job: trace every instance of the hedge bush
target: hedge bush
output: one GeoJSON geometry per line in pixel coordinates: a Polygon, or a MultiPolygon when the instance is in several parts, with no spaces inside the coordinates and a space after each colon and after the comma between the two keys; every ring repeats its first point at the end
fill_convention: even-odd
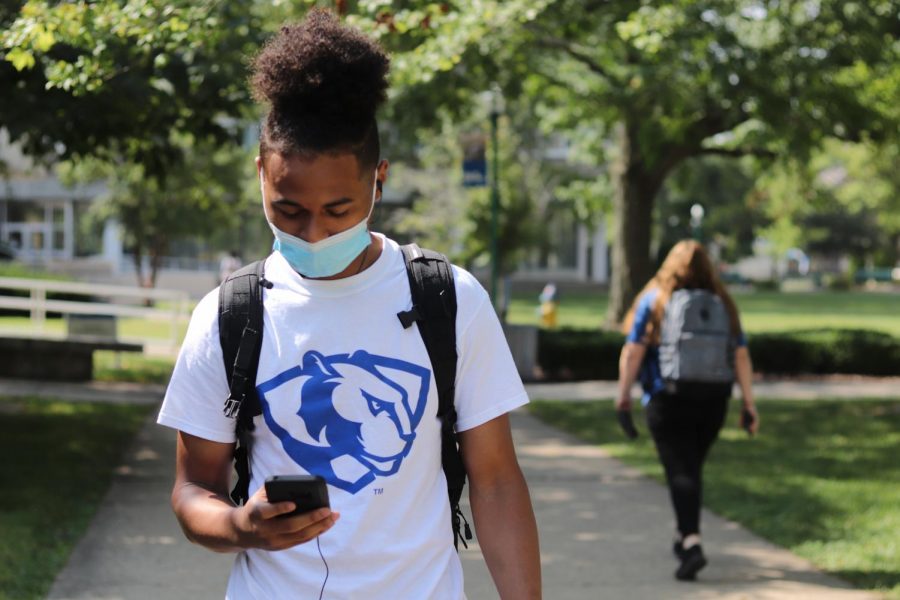
{"type": "MultiPolygon", "coordinates": [[[[747,337],[755,372],[783,375],[818,374],[851,374],[881,376],[900,375],[900,340],[889,334],[866,330],[842,329],[819,329],[785,332],[752,334],[747,337]]],[[[615,332],[569,329],[539,331],[538,362],[548,380],[616,379],[618,375],[618,358],[624,339],[623,335],[615,332]]]]}
{"type": "Polygon", "coordinates": [[[556,330],[540,329],[538,339],[538,362],[547,379],[557,380],[616,379],[618,375],[618,361],[624,337],[621,333],[605,331],[564,328],[556,330]]]}
{"type": "Polygon", "coordinates": [[[885,333],[868,330],[846,329],[818,329],[779,333],[761,333],[748,336],[748,342],[755,370],[762,373],[781,374],[831,374],[836,373],[881,376],[900,375],[900,339],[885,333]]]}

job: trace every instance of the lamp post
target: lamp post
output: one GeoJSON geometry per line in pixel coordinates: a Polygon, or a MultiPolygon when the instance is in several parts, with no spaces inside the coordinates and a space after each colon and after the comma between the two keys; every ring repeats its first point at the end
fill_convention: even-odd
{"type": "Polygon", "coordinates": [[[702,222],[705,212],[704,208],[700,203],[694,203],[690,209],[690,220],[692,235],[692,237],[695,241],[702,242],[701,229],[702,222]]]}
{"type": "Polygon", "coordinates": [[[490,115],[492,158],[491,212],[490,235],[491,279],[491,297],[496,309],[498,300],[499,260],[499,246],[498,241],[500,193],[499,188],[499,155],[498,132],[498,122],[503,109],[503,97],[499,86],[495,83],[492,87],[490,93],[490,115]]]}

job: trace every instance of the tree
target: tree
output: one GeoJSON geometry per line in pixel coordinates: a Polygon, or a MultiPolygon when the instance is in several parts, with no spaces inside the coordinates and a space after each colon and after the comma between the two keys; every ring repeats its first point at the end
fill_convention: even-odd
{"type": "Polygon", "coordinates": [[[557,119],[577,126],[580,112],[599,116],[616,138],[615,153],[610,153],[615,190],[616,226],[613,253],[613,278],[608,321],[617,321],[652,272],[650,255],[651,227],[655,199],[670,173],[687,159],[707,155],[740,156],[806,155],[828,135],[855,140],[865,137],[882,140],[896,131],[895,117],[858,91],[865,78],[889,79],[896,71],[898,48],[884,41],[898,31],[897,2],[680,2],[561,2],[543,16],[570,15],[581,6],[581,19],[540,19],[528,27],[530,46],[543,48],[545,53],[528,53],[530,69],[543,84],[556,90],[544,104],[558,111],[557,119]]]}
{"type": "MultiPolygon", "coordinates": [[[[462,190],[460,185],[459,134],[485,125],[487,120],[479,96],[496,78],[497,65],[493,61],[481,59],[504,37],[502,31],[515,32],[519,23],[535,17],[551,0],[517,0],[455,3],[422,1],[386,2],[378,0],[362,0],[351,2],[308,0],[278,7],[267,14],[270,24],[301,17],[313,5],[329,7],[381,41],[392,53],[392,95],[381,120],[385,154],[402,166],[392,178],[416,185],[428,196],[418,199],[413,215],[398,226],[400,230],[449,253],[460,261],[472,263],[486,254],[489,240],[490,209],[487,190],[462,190]],[[464,219],[448,217],[464,206],[464,219]]],[[[536,215],[533,208],[546,191],[531,166],[541,167],[534,154],[540,149],[524,137],[534,137],[538,130],[515,126],[502,128],[501,201],[503,205],[498,234],[501,273],[509,273],[535,234],[536,215]],[[522,161],[529,161],[529,169],[524,169],[522,161]]],[[[517,108],[512,97],[503,124],[520,115],[523,122],[532,118],[517,108]]]]}
{"type": "Polygon", "coordinates": [[[33,157],[51,164],[64,158],[71,161],[65,176],[79,179],[91,174],[109,180],[112,189],[97,210],[117,218],[125,230],[126,242],[133,250],[140,285],[154,285],[160,262],[173,239],[208,232],[223,220],[223,212],[233,207],[240,185],[235,180],[234,156],[244,130],[250,104],[244,62],[262,38],[251,0],[198,4],[182,0],[109,0],[63,3],[33,0],[7,1],[0,5],[1,42],[4,60],[0,62],[0,85],[15,92],[0,96],[0,125],[33,157]],[[142,273],[143,257],[149,256],[150,274],[142,273]]]}
{"type": "Polygon", "coordinates": [[[697,233],[704,243],[714,242],[718,248],[720,259],[730,262],[753,253],[753,241],[761,229],[769,224],[764,204],[756,194],[752,194],[759,168],[752,158],[736,159],[714,156],[703,156],[686,160],[673,171],[658,196],[659,206],[654,224],[657,231],[658,248],[655,261],[659,265],[674,244],[697,233]],[[700,204],[705,212],[699,232],[695,232],[690,219],[690,209],[695,204],[700,204]]]}
{"type": "MultiPolygon", "coordinates": [[[[900,0],[845,1],[841,0],[530,0],[431,2],[424,0],[350,0],[338,2],[304,2],[296,8],[274,10],[279,17],[318,3],[333,6],[351,22],[378,36],[394,53],[394,93],[387,114],[399,135],[390,142],[413,160],[422,127],[437,128],[445,117],[459,118],[472,112],[477,93],[496,80],[509,98],[525,98],[534,109],[528,127],[579,138],[591,164],[609,166],[592,189],[612,187],[615,218],[612,287],[608,321],[617,321],[652,271],[650,242],[657,195],[672,172],[688,159],[704,156],[791,156],[802,160],[827,137],[880,143],[896,136],[900,114],[896,100],[900,91],[900,47],[894,42],[900,33],[900,0]]],[[[28,34],[29,43],[4,35],[8,59],[25,66],[29,55],[45,57],[46,35],[39,18],[12,28],[14,37],[28,34]]],[[[158,0],[130,0],[125,6],[155,7],[163,14],[158,0]]],[[[160,26],[162,40],[174,39],[179,26],[160,26]]],[[[79,59],[93,65],[86,49],[95,46],[78,42],[79,59]]],[[[118,4],[108,0],[95,5],[112,12],[118,4]]],[[[188,22],[189,4],[175,6],[188,22]]],[[[90,82],[95,69],[86,69],[90,82]]]]}
{"type": "MultiPolygon", "coordinates": [[[[208,145],[195,145],[185,140],[182,150],[185,160],[179,165],[168,168],[165,178],[149,177],[143,165],[123,162],[113,163],[97,159],[81,159],[61,164],[59,171],[64,182],[107,180],[108,192],[90,209],[96,221],[114,219],[122,226],[125,236],[124,243],[131,251],[139,286],[155,287],[162,259],[167,255],[172,243],[183,239],[211,235],[223,229],[231,230],[232,234],[241,230],[247,196],[244,182],[251,177],[253,163],[247,152],[237,147],[216,148],[208,145]],[[149,268],[145,271],[145,257],[149,268]]],[[[258,187],[250,192],[258,203],[258,187]]]]}
{"type": "MultiPolygon", "coordinates": [[[[392,175],[391,182],[417,189],[420,193],[411,215],[398,224],[398,229],[423,243],[443,251],[462,264],[483,266],[489,252],[491,213],[489,188],[462,188],[462,151],[460,139],[466,134],[482,135],[487,139],[487,107],[483,105],[459,123],[446,116],[439,135],[423,136],[412,159],[407,158],[392,175]]],[[[544,158],[547,142],[535,129],[522,126],[530,117],[524,98],[508,103],[499,122],[498,149],[500,157],[500,208],[498,231],[499,272],[503,277],[514,272],[528,250],[544,243],[545,232],[541,226],[548,212],[558,183],[566,179],[566,169],[544,158]]]]}
{"type": "MultiPolygon", "coordinates": [[[[541,237],[540,218],[547,204],[547,186],[541,175],[547,174],[540,161],[540,146],[526,140],[514,129],[504,127],[498,142],[500,156],[499,207],[497,236],[498,272],[501,278],[514,273],[524,256],[525,252],[539,243],[541,237]]],[[[467,219],[470,224],[470,234],[466,240],[464,257],[467,263],[474,263],[478,258],[487,259],[490,255],[490,248],[492,213],[489,187],[470,190],[470,201],[467,208],[467,219]]]]}
{"type": "Polygon", "coordinates": [[[900,49],[894,41],[900,33],[898,0],[860,1],[673,0],[653,3],[640,0],[557,0],[549,2],[463,3],[404,2],[404,9],[391,11],[384,2],[359,2],[356,8],[397,52],[395,80],[402,85],[397,96],[413,98],[418,109],[438,105],[453,111],[469,105],[464,90],[496,78],[508,96],[527,95],[535,104],[535,125],[572,133],[584,128],[598,132],[597,162],[608,163],[613,186],[615,220],[612,287],[608,320],[615,323],[652,272],[650,252],[651,230],[656,196],[673,170],[687,159],[700,156],[805,156],[828,136],[849,140],[884,140],[896,135],[898,119],[896,101],[900,49]]]}
{"type": "Polygon", "coordinates": [[[179,135],[222,143],[234,142],[242,132],[235,120],[244,114],[249,100],[245,84],[245,57],[258,46],[260,31],[249,0],[198,4],[184,0],[106,0],[65,3],[31,0],[24,3],[5,1],[0,12],[0,42],[5,60],[0,62],[0,86],[15,93],[0,96],[0,123],[29,155],[49,159],[91,156],[141,165],[147,177],[164,178],[168,169],[182,160],[179,135]]]}
{"type": "Polygon", "coordinates": [[[900,160],[900,148],[895,144],[874,145],[870,143],[854,144],[831,139],[825,141],[821,149],[813,152],[808,162],[788,161],[779,164],[760,179],[751,195],[758,198],[772,222],[762,233],[774,243],[776,250],[781,252],[791,247],[800,247],[811,253],[829,257],[844,255],[854,258],[857,265],[870,262],[883,266],[894,266],[900,259],[900,174],[896,171],[900,160]]]}

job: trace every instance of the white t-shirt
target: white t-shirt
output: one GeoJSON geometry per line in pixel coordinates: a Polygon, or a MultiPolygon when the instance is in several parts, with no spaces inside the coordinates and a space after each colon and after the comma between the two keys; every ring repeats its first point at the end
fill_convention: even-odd
{"type": "MultiPolygon", "coordinates": [[[[339,521],[316,541],[278,552],[250,550],[237,554],[228,585],[228,599],[318,598],[324,586],[325,599],[464,599],[462,568],[453,544],[446,481],[441,467],[438,401],[429,360],[418,328],[403,329],[396,313],[411,309],[411,296],[402,254],[397,243],[384,237],[384,251],[375,263],[357,276],[328,281],[304,279],[277,252],[267,259],[265,274],[274,287],[264,290],[264,331],[257,383],[263,414],[256,417],[251,463],[251,495],[272,475],[314,473],[327,479],[331,506],[342,515],[339,521]]],[[[527,397],[487,293],[469,273],[454,266],[458,305],[457,328],[458,362],[455,399],[458,431],[469,430],[526,403],[527,397]]],[[[222,414],[228,390],[218,332],[218,291],[210,292],[196,307],[157,422],[198,437],[222,443],[235,442],[235,421],[222,414]]]]}

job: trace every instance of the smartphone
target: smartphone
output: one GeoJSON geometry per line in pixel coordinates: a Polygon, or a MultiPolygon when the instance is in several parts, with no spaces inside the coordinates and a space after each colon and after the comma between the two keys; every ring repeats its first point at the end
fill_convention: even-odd
{"type": "Polygon", "coordinates": [[[631,410],[622,410],[617,412],[617,417],[619,424],[623,431],[629,439],[636,439],[639,435],[633,421],[631,410]]]}
{"type": "Polygon", "coordinates": [[[326,482],[323,477],[312,475],[280,475],[267,478],[265,482],[266,494],[270,503],[286,501],[293,501],[296,505],[296,510],[279,516],[286,517],[309,512],[321,508],[330,506],[326,482]]]}
{"type": "Polygon", "coordinates": [[[754,417],[752,413],[746,409],[742,409],[741,416],[741,427],[746,431],[748,435],[752,436],[753,434],[751,428],[754,422],[754,417]]]}

